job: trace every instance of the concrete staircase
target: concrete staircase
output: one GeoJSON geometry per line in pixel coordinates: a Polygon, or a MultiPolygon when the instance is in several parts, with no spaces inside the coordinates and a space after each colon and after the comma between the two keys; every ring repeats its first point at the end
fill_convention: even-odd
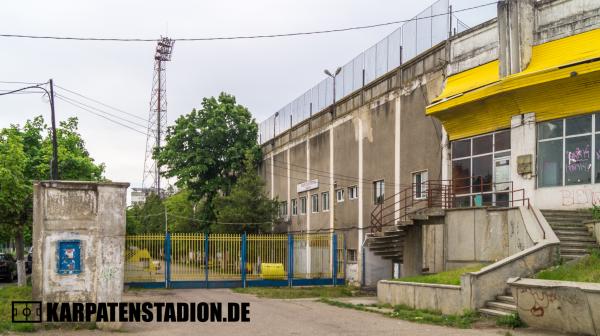
{"type": "Polygon", "coordinates": [[[512,295],[509,288],[506,293],[502,295],[498,295],[494,301],[487,301],[485,307],[478,309],[480,313],[492,316],[500,317],[518,313],[517,312],[517,308],[514,297],[512,295]]]}
{"type": "Polygon", "coordinates": [[[403,250],[406,233],[401,226],[396,226],[396,228],[388,231],[371,235],[370,236],[367,242],[367,246],[374,254],[386,259],[392,260],[393,262],[402,263],[403,261],[403,250]]]}
{"type": "Polygon", "coordinates": [[[583,224],[584,221],[592,219],[591,213],[587,211],[546,210],[540,210],[560,240],[560,252],[563,260],[568,261],[576,259],[589,254],[590,249],[598,246],[596,240],[583,224]]]}

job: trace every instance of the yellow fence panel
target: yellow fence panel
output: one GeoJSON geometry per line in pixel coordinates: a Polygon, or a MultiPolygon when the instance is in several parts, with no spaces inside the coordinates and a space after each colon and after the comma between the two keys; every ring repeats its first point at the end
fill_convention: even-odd
{"type": "Polygon", "coordinates": [[[165,264],[164,261],[164,248],[165,234],[148,234],[144,235],[127,236],[125,250],[125,282],[157,282],[164,281],[165,264]]]}

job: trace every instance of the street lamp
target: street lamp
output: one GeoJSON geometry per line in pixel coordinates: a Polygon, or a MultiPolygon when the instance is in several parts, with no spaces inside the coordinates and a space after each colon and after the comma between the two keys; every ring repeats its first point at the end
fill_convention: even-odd
{"type": "Polygon", "coordinates": [[[340,73],[342,69],[341,67],[338,67],[333,74],[327,69],[323,70],[325,74],[333,79],[333,116],[335,119],[335,114],[336,94],[336,78],[340,73]]]}

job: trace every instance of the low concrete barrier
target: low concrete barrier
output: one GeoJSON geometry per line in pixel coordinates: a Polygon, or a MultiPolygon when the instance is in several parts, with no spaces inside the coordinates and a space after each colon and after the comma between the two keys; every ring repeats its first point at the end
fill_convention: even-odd
{"type": "Polygon", "coordinates": [[[600,335],[600,284],[562,281],[513,278],[508,281],[515,299],[520,318],[530,326],[545,329],[557,330],[562,332],[589,335],[600,335]]]}
{"type": "Polygon", "coordinates": [[[377,289],[378,301],[388,303],[392,305],[404,305],[416,309],[425,309],[438,311],[444,314],[461,314],[464,310],[462,295],[460,286],[435,284],[417,283],[396,281],[382,280],[378,282],[377,289]]]}

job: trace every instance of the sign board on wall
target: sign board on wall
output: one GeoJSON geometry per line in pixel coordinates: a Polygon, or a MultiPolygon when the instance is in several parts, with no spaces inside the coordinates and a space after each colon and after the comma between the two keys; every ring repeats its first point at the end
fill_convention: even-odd
{"type": "Polygon", "coordinates": [[[318,179],[313,179],[315,180],[311,180],[301,183],[300,182],[297,186],[297,193],[299,193],[319,188],[319,183],[318,179]]]}

